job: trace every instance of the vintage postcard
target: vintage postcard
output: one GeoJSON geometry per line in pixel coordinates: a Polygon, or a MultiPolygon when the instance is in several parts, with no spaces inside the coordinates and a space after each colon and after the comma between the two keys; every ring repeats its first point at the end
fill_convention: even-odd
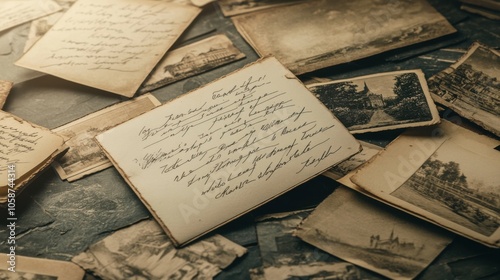
{"type": "Polygon", "coordinates": [[[334,114],[353,134],[429,125],[437,124],[440,120],[438,111],[430,95],[424,75],[421,70],[408,70],[402,71],[383,73],[324,83],[312,84],[307,86],[334,114]]]}
{"type": "Polygon", "coordinates": [[[319,249],[304,242],[292,234],[297,226],[310,214],[312,210],[303,210],[294,212],[273,214],[267,215],[258,219],[256,225],[259,247],[263,264],[262,275],[265,279],[375,279],[379,279],[379,277],[342,260],[332,256],[319,249]]]}
{"type": "Polygon", "coordinates": [[[13,83],[9,81],[0,80],[0,109],[3,107],[9,94],[11,89],[12,89],[13,83]]]}
{"type": "Polygon", "coordinates": [[[424,0],[412,1],[374,1],[370,0],[348,1],[339,1],[317,0],[298,4],[273,8],[249,14],[232,17],[235,25],[241,34],[257,52],[261,56],[273,55],[296,75],[301,74],[334,65],[345,63],[364,58],[390,50],[425,41],[456,32],[443,16],[424,0]]]}
{"type": "Polygon", "coordinates": [[[379,152],[384,148],[364,141],[359,141],[362,147],[362,151],[326,171],[322,175],[326,176],[334,180],[338,180],[344,177],[376,155],[379,152]]]}
{"type": "Polygon", "coordinates": [[[305,2],[305,0],[219,0],[217,2],[221,9],[225,17],[233,16],[265,9],[278,6],[294,4],[294,3],[305,2]]]}
{"type": "Polygon", "coordinates": [[[155,69],[139,89],[139,93],[151,91],[158,88],[182,79],[196,75],[231,62],[244,58],[245,56],[240,50],[236,48],[226,35],[220,34],[204,39],[192,44],[168,52],[157,65],[155,69]]]}
{"type": "Polygon", "coordinates": [[[457,62],[429,79],[429,87],[433,97],[436,101],[452,109],[465,118],[469,119],[500,137],[500,52],[491,48],[485,46],[478,43],[474,43],[466,54],[457,62]]]}
{"type": "Polygon", "coordinates": [[[181,34],[201,11],[198,7],[157,1],[143,0],[128,0],[124,1],[106,0],[81,0],[76,2],[48,32],[16,62],[16,65],[53,75],[65,79],[128,97],[132,97],[154,67],[181,34]]]}
{"type": "Polygon", "coordinates": [[[4,111],[0,111],[0,202],[1,206],[6,206],[10,198],[14,198],[23,190],[25,186],[44,170],[59,156],[67,150],[62,137],[54,133],[48,129],[29,122],[4,111]]]}
{"type": "Polygon", "coordinates": [[[194,279],[211,279],[228,266],[237,258],[243,256],[246,252],[246,248],[242,247],[219,235],[215,235],[200,240],[180,249],[176,249],[158,224],[152,220],[147,220],[120,230],[92,245],[84,252],[72,258],[73,262],[92,272],[103,279],[183,279],[187,280],[194,279]]]}
{"type": "Polygon", "coordinates": [[[146,94],[135,99],[119,103],[95,112],[77,120],[52,130],[63,137],[69,149],[65,155],[53,163],[53,165],[62,180],[74,181],[88,175],[104,169],[111,166],[113,166],[94,139],[95,136],[115,126],[152,109],[161,104],[152,94],[146,94]]]}
{"type": "Polygon", "coordinates": [[[394,141],[373,159],[362,167],[351,179],[354,183],[375,196],[389,203],[471,239],[493,247],[500,247],[500,172],[500,152],[496,148],[500,145],[500,141],[480,135],[446,121],[442,122],[441,126],[416,129],[406,132],[394,141]]]}
{"type": "Polygon", "coordinates": [[[305,241],[327,252],[347,261],[378,273],[392,279],[413,279],[431,263],[452,241],[452,234],[433,225],[415,218],[403,212],[396,211],[390,207],[347,188],[341,186],[315,209],[313,213],[302,223],[295,234],[305,241]]]}
{"type": "Polygon", "coordinates": [[[71,262],[48,259],[37,258],[15,255],[14,261],[11,260],[11,256],[8,254],[0,254],[0,279],[25,279],[48,280],[82,280],[85,275],[85,271],[77,265],[71,262]]]}
{"type": "Polygon", "coordinates": [[[51,0],[18,1],[0,1],[0,31],[2,31],[26,22],[28,22],[37,18],[51,14],[61,10],[61,7],[55,2],[51,0]]]}
{"type": "Polygon", "coordinates": [[[113,163],[177,245],[188,242],[276,197],[360,151],[360,144],[319,100],[287,69],[274,58],[270,57],[253,63],[222,78],[98,135],[97,140],[113,163]]]}

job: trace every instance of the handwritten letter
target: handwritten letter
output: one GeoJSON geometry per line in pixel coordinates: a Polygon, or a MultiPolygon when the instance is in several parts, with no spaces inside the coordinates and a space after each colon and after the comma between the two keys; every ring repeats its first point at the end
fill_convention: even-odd
{"type": "Polygon", "coordinates": [[[0,111],[0,203],[3,203],[6,199],[8,180],[7,174],[9,166],[15,166],[16,180],[16,187],[22,187],[24,183],[23,180],[31,174],[36,173],[38,168],[58,153],[58,151],[63,151],[62,147],[64,143],[63,138],[44,128],[36,126],[2,111],[0,111]]]}
{"type": "Polygon", "coordinates": [[[252,209],[290,189],[359,151],[359,144],[334,116],[285,68],[275,58],[267,58],[116,127],[98,136],[97,139],[125,178],[176,242],[182,244],[252,209]]]}
{"type": "Polygon", "coordinates": [[[68,11],[16,64],[28,68],[47,73],[69,80],[129,97],[133,96],[140,85],[169,48],[200,11],[197,7],[155,1],[131,0],[118,1],[112,0],[79,0],[68,11]]]}
{"type": "Polygon", "coordinates": [[[54,13],[62,9],[56,2],[49,0],[18,1],[0,1],[0,31],[2,31],[15,26],[32,20],[46,15],[54,13]]]}

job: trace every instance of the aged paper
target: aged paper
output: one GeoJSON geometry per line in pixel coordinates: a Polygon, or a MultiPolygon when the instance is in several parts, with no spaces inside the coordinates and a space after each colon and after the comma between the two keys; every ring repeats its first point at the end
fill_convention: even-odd
{"type": "Polygon", "coordinates": [[[325,200],[321,203],[296,231],[296,235],[305,241],[321,249],[347,261],[378,273],[392,279],[413,279],[431,263],[452,240],[451,234],[441,229],[412,217],[402,212],[398,212],[388,206],[346,188],[340,187],[325,200]]]}
{"type": "Polygon", "coordinates": [[[54,162],[53,166],[63,180],[73,181],[85,176],[104,169],[112,165],[104,153],[94,139],[95,136],[123,122],[139,115],[161,104],[155,97],[150,94],[146,94],[133,100],[122,102],[103,109],[60,127],[52,130],[63,137],[69,149],[65,155],[54,162]]]}
{"type": "Polygon", "coordinates": [[[13,83],[9,81],[0,80],[0,109],[2,108],[5,103],[8,96],[13,85],[13,83]]]}
{"type": "Polygon", "coordinates": [[[439,113],[430,95],[424,75],[421,70],[407,70],[383,73],[324,83],[312,84],[307,86],[335,115],[353,134],[388,130],[436,124],[440,121],[439,113]]]}
{"type": "Polygon", "coordinates": [[[0,203],[6,203],[8,194],[16,192],[16,196],[26,185],[31,180],[40,172],[50,165],[54,158],[66,150],[63,138],[47,129],[28,122],[6,112],[0,110],[0,203]],[[14,183],[10,178],[15,178],[14,183]],[[7,174],[15,174],[13,177],[7,174]]]}
{"type": "Polygon", "coordinates": [[[85,271],[75,264],[71,262],[48,259],[36,258],[17,255],[15,257],[15,267],[11,269],[10,258],[7,254],[0,254],[0,279],[29,279],[52,280],[82,280],[85,275],[85,271]]]}
{"type": "Polygon", "coordinates": [[[223,13],[226,17],[238,15],[265,9],[277,6],[295,4],[293,3],[304,2],[304,0],[251,0],[247,1],[235,0],[219,0],[218,3],[223,13]]]}
{"type": "Polygon", "coordinates": [[[198,279],[211,279],[223,269],[230,265],[236,258],[246,254],[246,249],[219,235],[208,237],[181,249],[176,249],[158,224],[154,221],[147,220],[118,231],[91,246],[84,252],[74,257],[72,261],[86,269],[91,271],[103,279],[181,279],[185,280],[198,279]]]}
{"type": "Polygon", "coordinates": [[[52,27],[71,6],[77,0],[54,0],[61,6],[61,11],[52,14],[32,21],[30,27],[27,40],[26,41],[23,52],[26,52],[52,27]]]}
{"type": "Polygon", "coordinates": [[[457,31],[433,7],[424,0],[412,1],[374,1],[370,0],[342,1],[316,0],[294,5],[273,8],[232,18],[239,32],[261,56],[273,55],[295,74],[302,74],[326,67],[345,63],[364,58],[390,50],[433,39],[457,31]]]}
{"type": "MultiPolygon", "coordinates": [[[[257,220],[256,227],[260,252],[263,264],[262,271],[262,279],[372,279],[380,278],[352,264],[332,256],[304,242],[292,234],[297,226],[310,214],[312,210],[302,210],[293,212],[272,214],[261,217],[257,220]]],[[[259,271],[253,271],[254,275],[259,271]]]]}
{"type": "Polygon", "coordinates": [[[10,1],[0,1],[0,31],[8,29],[15,26],[32,20],[61,10],[61,8],[56,2],[49,0],[37,0],[29,1],[15,0],[10,1]]]}
{"type": "Polygon", "coordinates": [[[138,92],[147,92],[182,79],[199,74],[212,69],[243,58],[246,56],[238,49],[234,45],[227,36],[220,34],[199,41],[183,47],[168,52],[157,65],[155,69],[145,81],[138,92]]]}
{"type": "Polygon", "coordinates": [[[500,141],[480,135],[446,121],[439,126],[412,130],[405,133],[394,141],[359,170],[351,179],[357,185],[366,191],[388,203],[414,214],[471,239],[493,247],[500,247],[500,172],[500,151],[494,149],[500,145],[500,141]]]}
{"type": "Polygon", "coordinates": [[[469,119],[500,137],[500,52],[482,45],[478,43],[474,43],[466,54],[458,61],[448,68],[429,79],[429,87],[433,97],[437,102],[449,107],[462,116],[469,119]]]}
{"type": "Polygon", "coordinates": [[[183,244],[239,216],[300,184],[359,151],[360,145],[338,120],[295,77],[274,58],[266,58],[168,103],[97,136],[98,141],[110,159],[177,245],[183,244]]]}
{"type": "Polygon", "coordinates": [[[122,1],[108,0],[80,0],[75,3],[64,15],[16,64],[28,68],[57,76],[75,82],[129,97],[133,96],[141,84],[160,59],[201,10],[197,7],[157,1],[141,0],[126,0],[122,1]]]}

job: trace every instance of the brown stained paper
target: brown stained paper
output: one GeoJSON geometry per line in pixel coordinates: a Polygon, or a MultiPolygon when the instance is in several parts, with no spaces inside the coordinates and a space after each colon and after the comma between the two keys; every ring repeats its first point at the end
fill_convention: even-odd
{"type": "Polygon", "coordinates": [[[500,152],[494,148],[500,146],[500,141],[480,135],[443,120],[439,126],[409,130],[399,137],[361,168],[350,180],[370,194],[385,202],[461,235],[489,246],[500,247],[500,173],[500,152]]]}
{"type": "Polygon", "coordinates": [[[75,82],[129,97],[133,96],[137,89],[164,54],[198,14],[201,10],[196,7],[155,1],[131,0],[120,1],[110,0],[82,0],[76,2],[64,15],[16,64],[20,66],[50,74],[75,82]]]}
{"type": "Polygon", "coordinates": [[[0,1],[0,31],[2,31],[18,25],[32,20],[46,15],[54,13],[62,9],[56,2],[49,0],[20,1],[14,1],[0,1]]]}
{"type": "Polygon", "coordinates": [[[6,203],[8,193],[16,192],[20,192],[34,176],[46,168],[55,158],[58,155],[65,151],[64,142],[63,138],[47,129],[30,123],[3,111],[0,111],[0,203],[6,203]],[[7,174],[15,174],[15,180],[13,184],[9,179],[11,177],[7,174]]]}
{"type": "Polygon", "coordinates": [[[361,146],[338,120],[285,68],[275,58],[266,58],[124,123],[97,136],[98,141],[116,167],[160,223],[176,244],[184,244],[274,198],[358,152],[361,146]]]}

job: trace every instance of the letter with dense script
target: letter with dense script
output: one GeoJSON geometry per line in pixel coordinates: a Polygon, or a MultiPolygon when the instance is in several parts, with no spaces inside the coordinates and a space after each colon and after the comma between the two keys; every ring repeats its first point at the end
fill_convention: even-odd
{"type": "Polygon", "coordinates": [[[51,164],[56,157],[67,150],[62,137],[50,131],[49,129],[38,126],[4,111],[0,111],[0,204],[7,204],[8,198],[13,198],[37,175],[51,164]]]}
{"type": "Polygon", "coordinates": [[[115,166],[176,244],[180,245],[190,241],[272,199],[360,151],[360,145],[347,130],[319,100],[287,69],[272,57],[259,61],[218,80],[152,110],[100,134],[96,138],[115,166]]]}
{"type": "Polygon", "coordinates": [[[75,3],[65,14],[16,64],[17,65],[46,73],[68,80],[129,97],[133,96],[139,87],[154,67],[181,34],[201,11],[198,7],[172,3],[144,0],[80,0],[75,3]]]}

